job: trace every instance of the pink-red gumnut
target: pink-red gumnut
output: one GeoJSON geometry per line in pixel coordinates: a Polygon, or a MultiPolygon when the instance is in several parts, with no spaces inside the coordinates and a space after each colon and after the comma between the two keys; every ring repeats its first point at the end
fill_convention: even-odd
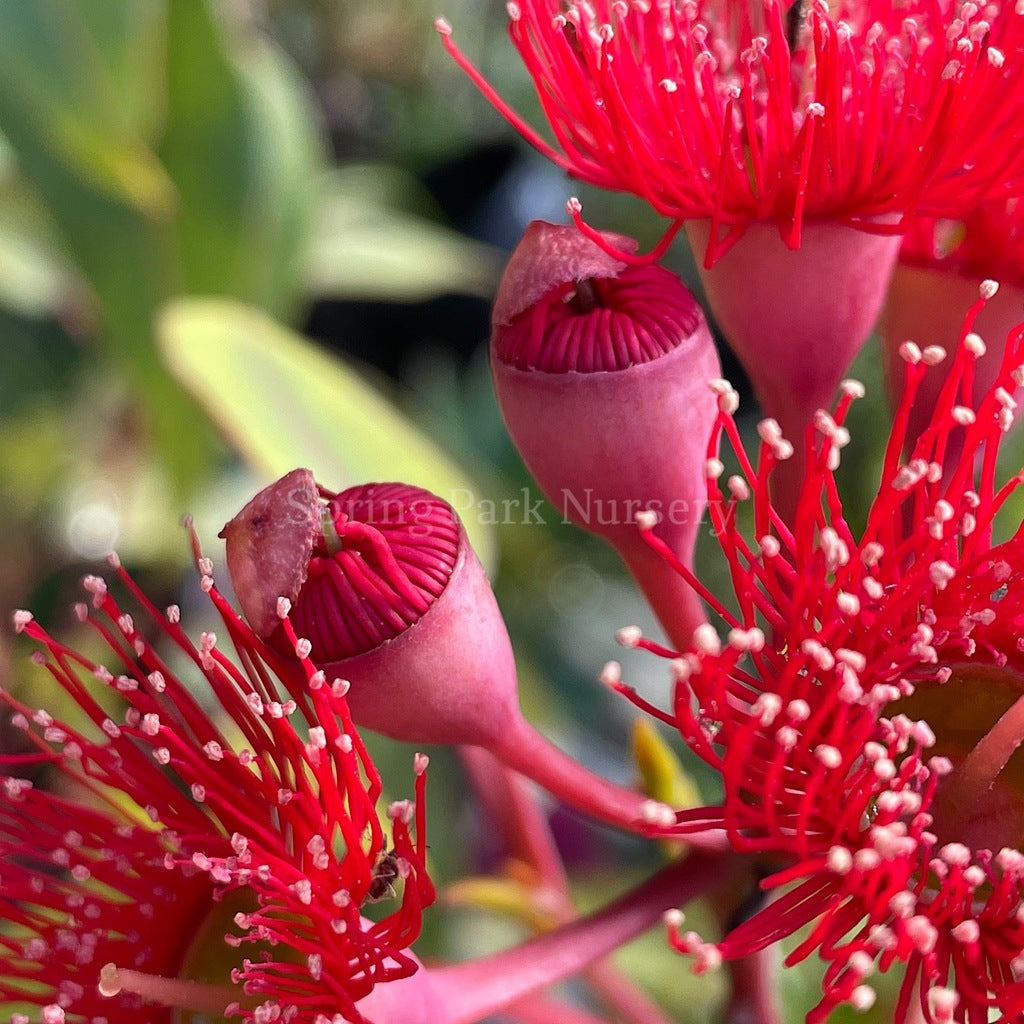
{"type": "MultiPolygon", "coordinates": [[[[229,567],[242,566],[236,589],[252,585],[262,538],[274,541],[275,580],[287,586],[303,580],[294,598],[276,602],[278,613],[289,615],[259,634],[281,657],[283,673],[297,654],[311,658],[317,669],[297,685],[341,688],[356,723],[406,742],[483,745],[511,768],[526,775],[575,808],[618,827],[644,832],[651,828],[652,804],[644,795],[601,779],[550,743],[524,719],[518,705],[516,672],[510,641],[487,578],[452,507],[429,492],[403,484],[367,484],[334,495],[318,487],[300,490],[309,507],[296,521],[319,524],[311,546],[298,531],[266,529],[262,518],[294,498],[295,492],[280,481],[261,494],[225,530],[229,567]],[[252,509],[260,510],[253,526],[252,509]]],[[[261,616],[271,601],[272,584],[259,579],[248,603],[261,616]]],[[[652,807],[655,814],[671,814],[668,808],[652,807]]],[[[282,513],[292,522],[292,510],[282,507],[282,513]]]]}
{"type": "MultiPolygon", "coordinates": [[[[698,267],[711,312],[747,372],[765,416],[775,419],[796,451],[772,476],[776,505],[784,519],[792,523],[803,466],[804,432],[819,408],[830,409],[838,387],[879,316],[899,247],[899,236],[867,233],[829,221],[805,222],[798,250],[786,247],[774,224],[751,223],[743,236],[710,268],[698,267]]],[[[685,229],[695,254],[707,249],[710,233],[709,221],[693,221],[685,229]]]]}
{"type": "Polygon", "coordinates": [[[291,603],[290,619],[298,636],[312,643],[311,656],[330,686],[337,678],[352,684],[347,699],[356,723],[401,740],[419,743],[493,743],[519,714],[514,659],[505,626],[483,569],[452,507],[427,491],[402,484],[365,484],[323,499],[308,471],[296,470],[261,492],[224,530],[228,566],[243,609],[257,633],[285,655],[294,653],[276,612],[278,586],[291,603]],[[266,577],[257,572],[265,554],[270,568],[266,577]]]}
{"type": "MultiPolygon", "coordinates": [[[[873,235],[827,221],[806,223],[798,251],[785,247],[774,225],[754,224],[712,269],[699,268],[711,311],[750,377],[765,414],[778,420],[787,438],[799,447],[803,430],[818,408],[830,408],[838,385],[879,317],[899,245],[899,236],[873,235]]],[[[695,253],[703,252],[711,229],[708,221],[688,223],[686,231],[695,253]]]]}
{"type": "MultiPolygon", "coordinates": [[[[705,463],[717,405],[707,382],[722,375],[713,342],[699,306],[677,277],[659,266],[625,267],[573,227],[533,222],[510,260],[494,307],[491,358],[495,386],[505,422],[522,458],[559,514],[612,543],[629,566],[676,645],[686,644],[704,614],[694,593],[641,538],[635,521],[638,512],[654,511],[660,519],[655,531],[689,565],[706,500],[705,463]]],[[[606,236],[619,249],[636,247],[630,240],[606,236]]]]}

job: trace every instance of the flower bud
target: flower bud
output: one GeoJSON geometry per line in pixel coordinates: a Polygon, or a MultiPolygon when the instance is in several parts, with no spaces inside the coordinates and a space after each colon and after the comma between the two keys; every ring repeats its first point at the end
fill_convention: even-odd
{"type": "Polygon", "coordinates": [[[488,745],[518,713],[514,661],[505,626],[486,577],[451,506],[425,490],[402,484],[373,484],[354,487],[335,495],[321,494],[310,471],[294,470],[255,497],[224,529],[228,568],[247,619],[256,632],[287,656],[293,649],[276,611],[280,596],[291,602],[290,618],[298,636],[308,640],[328,685],[337,677],[354,683],[347,697],[356,722],[397,739],[420,743],[471,743],[488,745]]]}
{"type": "Polygon", "coordinates": [[[241,605],[254,631],[287,661],[309,653],[321,671],[308,680],[308,687],[339,686],[356,723],[405,742],[478,745],[488,749],[508,766],[528,776],[577,809],[618,826],[644,832],[671,811],[632,792],[597,777],[547,741],[525,721],[519,707],[514,659],[509,637],[489,583],[452,507],[429,492],[403,484],[367,484],[335,494],[318,487],[309,470],[296,469],[260,493],[225,527],[227,565],[241,605]]]}
{"type": "MultiPolygon", "coordinates": [[[[656,512],[658,534],[689,568],[706,497],[705,467],[708,439],[718,409],[706,382],[722,374],[701,308],[675,276],[659,266],[627,267],[571,226],[533,222],[510,260],[494,306],[491,357],[496,390],[506,424],[517,448],[551,503],[568,519],[609,541],[624,558],[675,644],[684,645],[703,617],[700,601],[690,587],[643,541],[636,524],[637,513],[656,512]]],[[[630,239],[605,236],[618,249],[636,246],[630,239]]]]}

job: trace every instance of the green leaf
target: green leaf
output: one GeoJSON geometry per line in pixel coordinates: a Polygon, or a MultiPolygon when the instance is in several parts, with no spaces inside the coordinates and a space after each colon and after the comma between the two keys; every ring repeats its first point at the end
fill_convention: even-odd
{"type": "MultiPolygon", "coordinates": [[[[368,480],[399,480],[422,486],[455,504],[477,491],[472,481],[426,436],[358,372],[254,308],[224,299],[179,299],[168,304],[159,318],[157,332],[161,354],[172,373],[197,399],[243,457],[268,477],[277,477],[298,466],[308,466],[323,484],[337,489],[368,480]]],[[[471,521],[465,524],[477,553],[486,568],[494,564],[494,538],[486,525],[471,521]]]]}
{"type": "Polygon", "coordinates": [[[74,278],[70,268],[63,264],[43,240],[24,225],[14,223],[6,216],[7,211],[0,202],[0,306],[26,317],[38,319],[56,315],[66,306],[74,278]]]}
{"type": "Polygon", "coordinates": [[[461,293],[491,299],[498,285],[503,258],[497,250],[469,239],[418,214],[407,211],[410,199],[423,191],[415,179],[391,168],[372,166],[347,167],[326,177],[316,229],[306,262],[306,286],[310,296],[323,298],[421,301],[445,293],[461,293]]]}
{"type": "Polygon", "coordinates": [[[91,0],[70,4],[62,0],[0,0],[0,129],[16,154],[18,167],[44,205],[64,247],[95,292],[105,344],[139,397],[148,427],[180,492],[186,492],[206,470],[211,453],[194,405],[172,383],[156,359],[151,340],[152,312],[175,288],[174,245],[169,228],[178,198],[174,185],[136,128],[140,118],[119,99],[118,76],[110,64],[120,45],[138,44],[143,49],[130,60],[163,63],[160,27],[137,33],[126,15],[133,0],[91,0]],[[93,34],[120,26],[102,46],[93,34]],[[108,13],[102,4],[114,5],[120,13],[108,13]]]}
{"type": "Polygon", "coordinates": [[[147,140],[152,140],[162,128],[165,111],[167,8],[168,0],[77,0],[77,9],[110,79],[110,90],[120,117],[128,130],[147,140]]]}
{"type": "MultiPolygon", "coordinates": [[[[134,209],[148,217],[163,218],[169,215],[175,202],[174,187],[134,126],[135,118],[122,99],[107,62],[111,55],[100,47],[87,12],[96,9],[97,0],[80,5],[54,0],[0,0],[0,124],[25,163],[25,171],[34,178],[34,164],[43,161],[46,178],[56,172],[87,188],[134,209]]],[[[142,50],[138,57],[152,62],[153,54],[148,48],[155,40],[131,34],[128,38],[142,50]]],[[[121,10],[126,0],[103,0],[121,10]]],[[[135,82],[134,89],[142,91],[143,82],[135,82]]]]}
{"type": "Polygon", "coordinates": [[[227,294],[281,315],[292,313],[297,294],[299,256],[306,246],[313,194],[309,184],[320,172],[324,156],[316,129],[317,115],[306,88],[284,55],[264,40],[216,17],[209,0],[175,0],[170,9],[168,67],[168,118],[159,153],[182,198],[175,228],[185,291],[197,294],[227,294]]]}

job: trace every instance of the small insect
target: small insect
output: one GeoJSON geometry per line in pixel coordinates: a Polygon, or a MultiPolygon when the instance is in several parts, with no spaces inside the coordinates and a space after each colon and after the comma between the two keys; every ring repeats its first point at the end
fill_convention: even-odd
{"type": "Polygon", "coordinates": [[[367,902],[374,903],[387,899],[395,898],[396,894],[392,883],[399,875],[398,863],[399,859],[394,850],[384,850],[379,854],[373,870],[371,883],[367,895],[367,902]]]}

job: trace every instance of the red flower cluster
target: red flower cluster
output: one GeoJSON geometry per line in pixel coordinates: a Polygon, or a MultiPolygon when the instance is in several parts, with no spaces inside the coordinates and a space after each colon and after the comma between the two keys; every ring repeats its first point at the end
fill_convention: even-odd
{"type": "MultiPolygon", "coordinates": [[[[730,629],[724,645],[710,624],[697,628],[692,648],[676,660],[675,711],[666,716],[694,751],[722,774],[723,804],[683,812],[677,832],[724,827],[735,850],[781,856],[784,865],[763,886],[781,894],[714,946],[672,928],[676,947],[698,956],[698,966],[748,955],[809,924],[811,932],[789,957],[791,964],[817,950],[828,963],[822,1000],[807,1021],[820,1023],[842,1001],[864,1008],[875,998],[865,978],[898,964],[906,968],[895,1019],[906,1022],[916,998],[929,1022],[1018,1021],[1024,1010],[1024,791],[1016,752],[1024,727],[1024,526],[1006,543],[993,543],[993,519],[1024,473],[996,487],[996,456],[1015,404],[1010,395],[1024,375],[1024,327],[1009,337],[999,377],[976,409],[962,403],[983,345],[970,324],[996,286],[987,281],[968,321],[935,413],[906,464],[900,464],[909,412],[922,377],[945,353],[905,345],[908,383],[889,442],[880,488],[858,537],[846,519],[833,472],[850,437],[843,420],[861,385],[847,381],[833,415],[820,412],[807,435],[807,472],[792,530],[775,512],[767,490],[772,467],[793,452],[771,421],[761,423],[762,448],[756,464],[747,457],[732,418],[736,394],[722,391],[722,408],[709,450],[708,481],[712,520],[732,573],[738,609],[734,614],[688,575],[730,629]],[[729,480],[730,499],[719,488],[723,465],[715,453],[723,436],[734,450],[742,472],[729,480]],[[735,503],[751,498],[756,542],[744,537],[735,503]],[[958,462],[943,475],[943,452],[954,434],[962,439],[958,462]]],[[[641,524],[650,543],[671,558],[646,519],[641,524]]]]}
{"type": "Polygon", "coordinates": [[[25,612],[16,613],[15,626],[46,648],[36,655],[74,706],[66,721],[3,695],[32,752],[0,755],[3,799],[0,803],[0,917],[9,924],[0,940],[0,1001],[41,1011],[44,1023],[172,1020],[170,1006],[262,1023],[280,1020],[306,1024],[365,1020],[356,1004],[378,984],[414,973],[416,961],[403,952],[419,934],[421,911],[435,896],[424,869],[424,795],[426,758],[416,755],[416,800],[390,806],[390,839],[377,815],[382,783],[349,715],[344,682],[328,680],[309,660],[309,642],[294,635],[283,598],[278,612],[298,658],[284,660],[258,638],[217,591],[208,559],[199,559],[203,585],[221,616],[239,657],[233,661],[209,632],[195,646],[180,627],[177,607],[160,614],[116,561],[111,564],[143,613],[140,621],[123,609],[99,576],[84,581],[92,601],[76,611],[109,648],[116,665],[100,665],[55,640],[25,612]],[[399,906],[375,924],[360,915],[366,901],[393,896],[392,884],[401,890],[399,906]],[[55,791],[37,790],[22,774],[43,769],[55,791]],[[199,690],[183,682],[186,668],[196,677],[199,690]]]}
{"type": "Polygon", "coordinates": [[[570,174],[600,187],[634,193],[677,224],[698,218],[712,221],[706,261],[710,267],[754,220],[775,222],[787,244],[797,248],[805,219],[823,219],[886,232],[907,212],[955,218],[987,199],[1024,189],[1024,151],[1018,143],[1024,100],[1016,64],[1024,57],[1024,17],[1011,4],[970,0],[847,0],[838,4],[767,1],[760,5],[730,0],[588,0],[564,4],[549,0],[519,0],[508,4],[510,36],[534,82],[556,142],[551,146],[508,107],[450,40],[450,26],[438,22],[446,46],[495,107],[535,147],[570,174]]]}

